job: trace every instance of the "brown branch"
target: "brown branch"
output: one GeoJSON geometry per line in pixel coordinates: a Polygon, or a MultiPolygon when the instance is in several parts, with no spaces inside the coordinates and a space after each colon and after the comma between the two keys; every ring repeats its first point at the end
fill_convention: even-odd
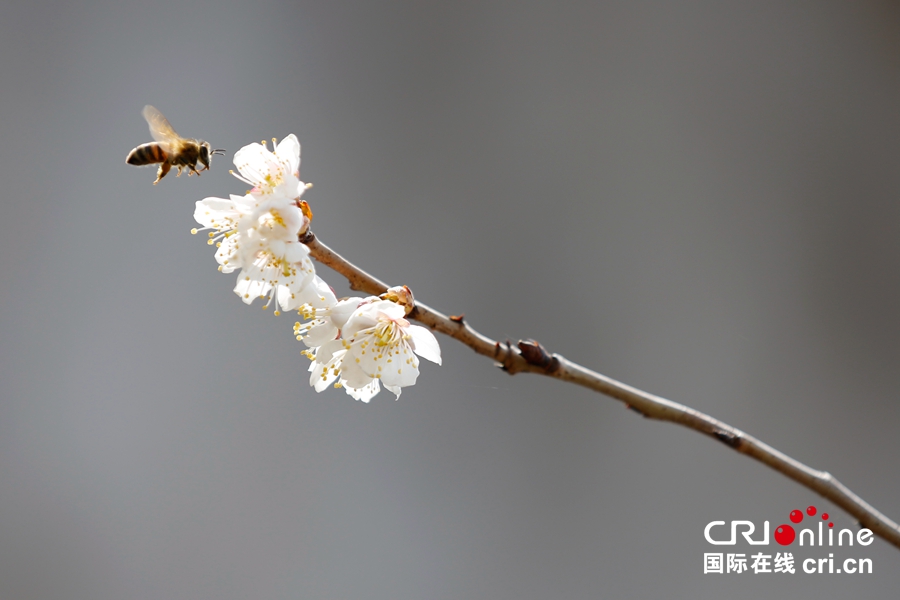
{"type": "MultiPolygon", "coordinates": [[[[494,341],[471,328],[462,316],[446,316],[418,302],[409,317],[470,347],[477,353],[491,358],[510,374],[525,372],[536,373],[577,384],[621,401],[629,408],[648,418],[677,423],[714,438],[731,448],[755,459],[826,498],[855,517],[859,523],[900,549],[900,526],[871,506],[827,472],[813,469],[755,438],[717,419],[686,406],[629,386],[572,362],[557,354],[550,354],[536,341],[520,341],[516,344],[494,341]]],[[[315,259],[346,277],[352,289],[374,295],[383,293],[389,286],[351,263],[323,244],[310,231],[301,237],[315,259]]]]}

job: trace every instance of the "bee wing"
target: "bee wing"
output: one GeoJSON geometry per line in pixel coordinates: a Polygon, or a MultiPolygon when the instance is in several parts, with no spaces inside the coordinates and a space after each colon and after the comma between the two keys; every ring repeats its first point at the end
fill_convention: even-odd
{"type": "Polygon", "coordinates": [[[143,110],[143,116],[148,123],[151,135],[158,142],[170,143],[179,141],[181,138],[175,131],[167,119],[154,107],[150,105],[146,105],[143,110]]]}

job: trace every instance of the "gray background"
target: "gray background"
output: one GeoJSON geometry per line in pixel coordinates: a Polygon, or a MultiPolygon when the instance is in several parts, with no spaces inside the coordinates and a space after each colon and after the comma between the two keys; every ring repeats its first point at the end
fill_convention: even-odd
{"type": "MultiPolygon", "coordinates": [[[[201,239],[189,235],[194,200],[246,190],[228,174],[232,152],[251,141],[297,133],[319,237],[362,266],[498,338],[528,337],[611,376],[710,413],[839,478],[894,519],[900,518],[900,368],[900,13],[892,2],[273,2],[38,2],[5,5],[0,23],[0,178],[4,211],[0,224],[0,599],[613,598],[897,597],[900,553],[882,542],[836,555],[873,558],[874,575],[702,575],[703,528],[711,519],[785,522],[789,511],[812,503],[831,512],[837,527],[852,527],[852,518],[789,480],[693,432],[643,419],[603,396],[534,376],[509,377],[452,340],[442,339],[444,367],[425,364],[420,382],[397,402],[384,393],[365,406],[334,390],[313,394],[291,327],[295,319],[242,305],[201,239]],[[153,171],[125,166],[125,153],[149,138],[139,111],[146,102],[161,108],[181,134],[201,136],[230,152],[200,178],[170,177],[152,187],[153,171]]],[[[346,284],[321,270],[341,294],[346,284]]],[[[793,548],[801,558],[828,552],[793,548]]]]}

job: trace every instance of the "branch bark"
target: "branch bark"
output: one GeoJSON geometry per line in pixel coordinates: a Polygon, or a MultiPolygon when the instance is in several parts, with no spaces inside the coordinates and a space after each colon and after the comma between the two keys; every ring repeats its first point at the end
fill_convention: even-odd
{"type": "MultiPolygon", "coordinates": [[[[416,308],[407,316],[472,348],[477,353],[491,358],[503,369],[511,374],[528,372],[548,376],[582,386],[621,401],[629,408],[648,418],[676,423],[716,439],[732,449],[757,460],[829,500],[855,517],[859,523],[896,547],[900,549],[900,526],[867,503],[828,472],[815,470],[736,428],[692,408],[640,390],[588,369],[557,354],[550,354],[537,341],[501,342],[490,339],[469,326],[462,316],[447,316],[417,301],[416,308]]],[[[374,295],[381,294],[388,288],[386,284],[351,263],[319,241],[309,230],[300,240],[309,247],[311,255],[319,262],[335,270],[347,279],[352,289],[374,295]]]]}

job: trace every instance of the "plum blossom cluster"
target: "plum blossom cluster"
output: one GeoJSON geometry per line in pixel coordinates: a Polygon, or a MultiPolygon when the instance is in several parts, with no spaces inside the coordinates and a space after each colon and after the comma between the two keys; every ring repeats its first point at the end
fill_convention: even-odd
{"type": "Polygon", "coordinates": [[[380,297],[348,298],[321,308],[306,303],[299,310],[305,321],[295,323],[294,330],[297,339],[304,342],[308,349],[303,353],[312,360],[310,367],[310,385],[320,392],[334,382],[355,399],[367,402],[379,392],[381,384],[399,398],[402,387],[414,385],[418,376],[419,356],[441,365],[440,348],[433,334],[426,328],[412,324],[405,318],[414,306],[412,292],[405,286],[390,289],[380,297]]]}
{"type": "Polygon", "coordinates": [[[309,228],[312,216],[309,205],[300,198],[310,186],[299,179],[300,144],[293,133],[269,150],[264,143],[246,145],[235,154],[236,177],[252,187],[244,196],[231,195],[229,199],[210,197],[197,202],[194,217],[201,226],[191,232],[208,231],[208,244],[216,246],[215,258],[222,273],[239,272],[234,292],[248,305],[258,298],[264,300],[263,309],[273,305],[276,316],[283,311],[297,310],[304,321],[294,325],[294,334],[306,347],[303,352],[310,360],[310,384],[318,393],[332,385],[343,389],[353,398],[367,402],[379,392],[382,384],[399,398],[402,388],[414,384],[418,376],[419,357],[441,364],[440,349],[434,335],[426,328],[412,324],[405,318],[414,307],[412,292],[405,286],[390,289],[380,297],[337,299],[331,287],[317,275],[306,245],[299,241],[309,228]]]}
{"type": "Polygon", "coordinates": [[[239,271],[235,292],[248,305],[258,298],[265,299],[264,309],[274,302],[276,315],[282,310],[292,310],[313,299],[306,297],[316,289],[310,285],[317,277],[307,249],[297,238],[309,228],[311,211],[299,200],[307,186],[299,180],[299,144],[295,136],[290,135],[277,145],[272,153],[262,144],[249,144],[235,154],[234,161],[240,173],[239,178],[253,187],[245,196],[230,195],[230,199],[208,198],[197,202],[194,217],[203,227],[191,232],[209,230],[209,244],[218,246],[215,257],[223,274],[239,271]]]}

